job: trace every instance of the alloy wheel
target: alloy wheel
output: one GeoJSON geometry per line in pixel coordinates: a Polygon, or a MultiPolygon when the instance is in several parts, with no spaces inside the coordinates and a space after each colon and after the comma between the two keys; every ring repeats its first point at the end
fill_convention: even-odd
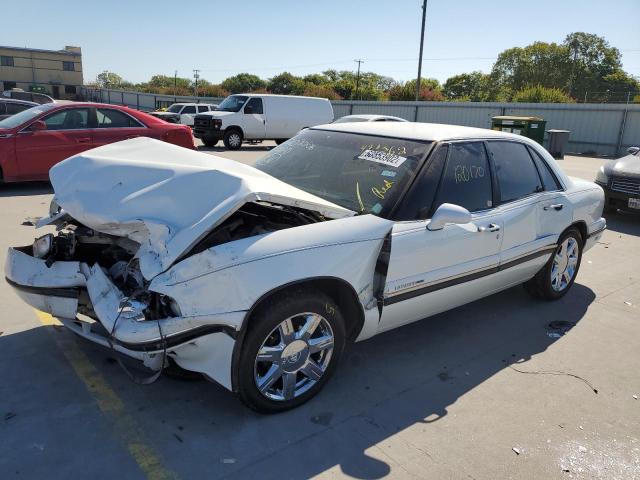
{"type": "Polygon", "coordinates": [[[577,240],[570,236],[563,241],[558,247],[555,254],[551,270],[551,286],[555,291],[560,292],[566,289],[575,275],[579,257],[579,245],[577,240]]]}

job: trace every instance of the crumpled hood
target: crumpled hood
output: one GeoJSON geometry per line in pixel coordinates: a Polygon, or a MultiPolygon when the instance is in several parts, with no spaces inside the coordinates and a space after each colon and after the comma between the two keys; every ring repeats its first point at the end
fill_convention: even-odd
{"type": "Polygon", "coordinates": [[[50,179],[55,191],[55,201],[71,216],[86,226],[107,234],[127,237],[142,245],[136,254],[144,277],[150,279],[169,268],[181,254],[246,202],[259,200],[316,211],[327,217],[338,218],[353,216],[353,212],[296,188],[254,168],[235,161],[190,150],[153,139],[140,137],[89,150],[69,158],[50,169],[50,179]]]}

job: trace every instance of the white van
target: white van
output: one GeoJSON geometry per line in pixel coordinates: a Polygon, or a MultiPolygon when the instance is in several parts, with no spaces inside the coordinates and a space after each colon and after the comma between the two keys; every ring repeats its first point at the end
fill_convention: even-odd
{"type": "Polygon", "coordinates": [[[206,146],[214,146],[222,138],[227,149],[236,150],[241,147],[243,140],[274,140],[279,144],[297,134],[301,129],[321,124],[331,123],[334,118],[333,108],[329,100],[313,97],[261,94],[237,94],[227,97],[214,111],[196,115],[193,130],[194,136],[201,139],[206,146]]]}
{"type": "Polygon", "coordinates": [[[190,126],[193,126],[195,114],[208,112],[217,108],[217,104],[197,103],[174,103],[165,111],[157,111],[149,112],[151,115],[164,120],[170,123],[178,123],[190,126]]]}

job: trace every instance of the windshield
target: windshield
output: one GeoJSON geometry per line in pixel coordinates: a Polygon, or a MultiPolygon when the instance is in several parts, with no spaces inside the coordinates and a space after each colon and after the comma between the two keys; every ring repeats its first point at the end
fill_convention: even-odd
{"type": "Polygon", "coordinates": [[[222,111],[237,112],[243,107],[248,98],[247,96],[233,95],[228,97],[219,104],[216,110],[222,111]]]}
{"type": "Polygon", "coordinates": [[[404,188],[413,178],[431,143],[399,139],[310,129],[304,131],[272,150],[255,164],[256,168],[300,189],[359,213],[370,213],[385,217],[397,201],[404,188]]]}
{"type": "Polygon", "coordinates": [[[179,113],[183,106],[184,105],[178,104],[172,104],[167,110],[168,112],[175,113],[179,113]]]}
{"type": "Polygon", "coordinates": [[[0,128],[6,128],[11,129],[23,124],[35,118],[45,111],[55,108],[56,104],[49,103],[30,108],[9,117],[1,121],[0,122],[0,128]]]}

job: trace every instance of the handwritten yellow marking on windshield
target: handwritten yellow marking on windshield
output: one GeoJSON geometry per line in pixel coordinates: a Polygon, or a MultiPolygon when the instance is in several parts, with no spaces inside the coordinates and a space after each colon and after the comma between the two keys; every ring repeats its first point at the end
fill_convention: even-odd
{"type": "Polygon", "coordinates": [[[393,186],[394,182],[385,179],[384,181],[384,185],[381,187],[372,187],[372,191],[374,195],[381,199],[384,199],[385,197],[386,192],[393,186]]]}
{"type": "Polygon", "coordinates": [[[359,189],[359,182],[356,182],[356,192],[358,201],[360,206],[360,210],[361,212],[365,211],[365,209],[361,196],[359,189]]]}

